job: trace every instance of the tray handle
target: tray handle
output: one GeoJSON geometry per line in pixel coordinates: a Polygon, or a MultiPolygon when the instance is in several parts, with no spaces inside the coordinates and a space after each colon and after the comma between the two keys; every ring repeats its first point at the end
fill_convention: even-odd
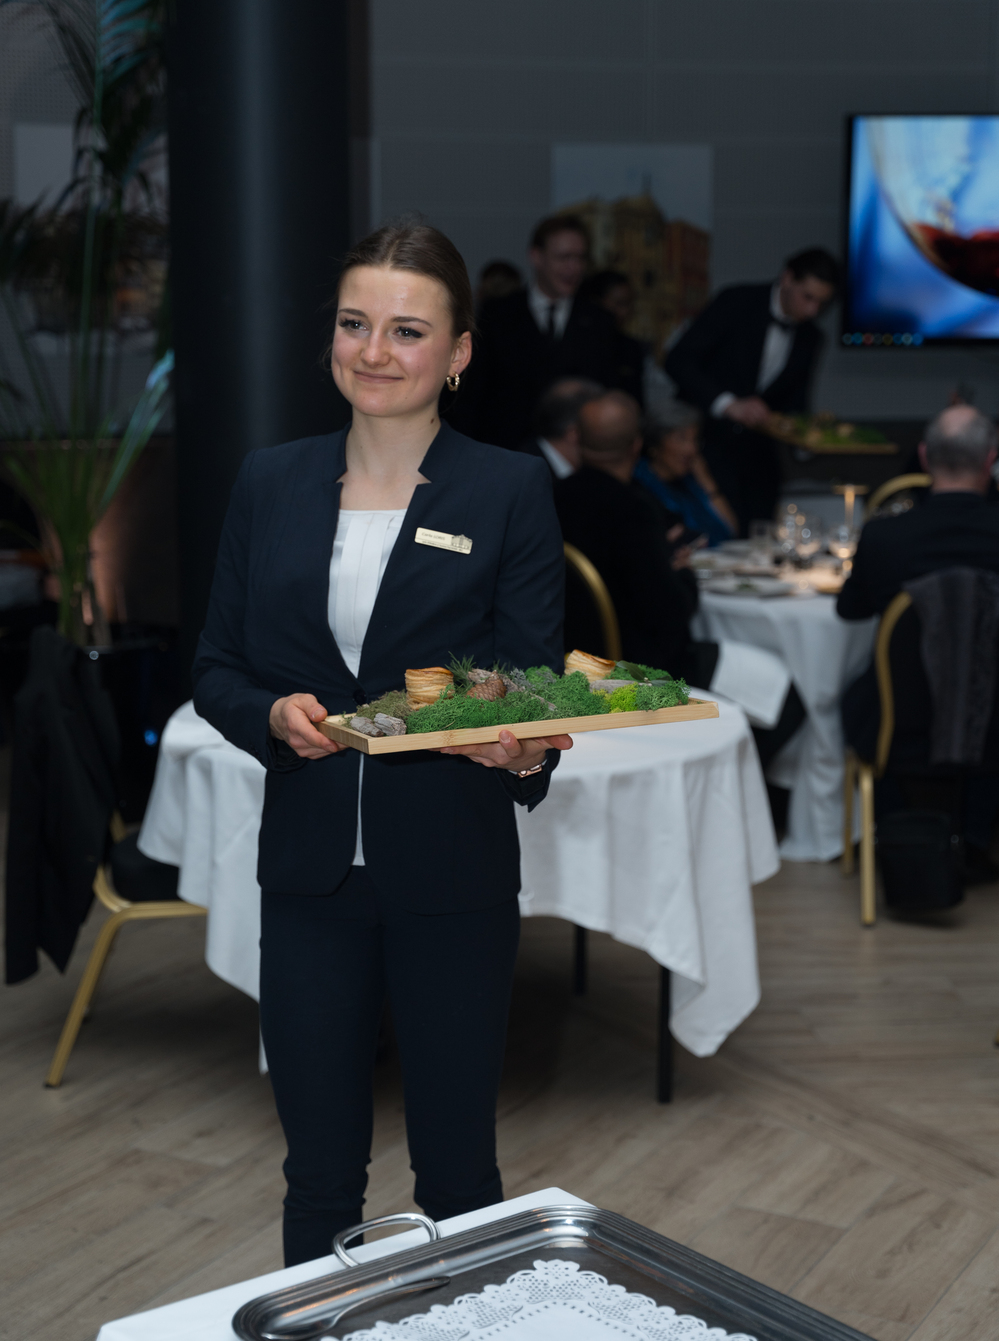
{"type": "Polygon", "coordinates": [[[346,1251],[346,1244],[363,1233],[386,1225],[407,1223],[423,1227],[427,1232],[430,1243],[441,1239],[441,1233],[436,1223],[428,1217],[414,1212],[406,1212],[381,1216],[342,1231],[334,1237],[332,1246],[335,1254],[346,1266],[353,1267],[361,1264],[346,1251]]]}

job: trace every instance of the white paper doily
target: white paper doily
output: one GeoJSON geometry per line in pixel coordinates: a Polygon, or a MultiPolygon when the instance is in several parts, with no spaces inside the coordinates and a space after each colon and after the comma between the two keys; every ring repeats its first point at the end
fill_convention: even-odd
{"type": "Polygon", "coordinates": [[[639,1341],[756,1341],[745,1333],[731,1334],[719,1328],[709,1328],[703,1320],[656,1304],[652,1298],[624,1290],[593,1271],[581,1271],[577,1262],[559,1260],[537,1261],[531,1270],[520,1270],[501,1285],[487,1285],[481,1293],[461,1296],[449,1305],[434,1305],[428,1313],[411,1316],[397,1323],[377,1322],[373,1328],[358,1331],[335,1329],[351,1341],[493,1341],[639,1341]]]}

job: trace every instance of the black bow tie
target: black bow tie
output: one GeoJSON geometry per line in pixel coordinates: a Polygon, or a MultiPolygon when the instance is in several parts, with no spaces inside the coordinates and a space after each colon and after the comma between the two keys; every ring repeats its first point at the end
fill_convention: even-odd
{"type": "Polygon", "coordinates": [[[787,332],[793,332],[796,328],[796,324],[776,317],[772,315],[770,317],[770,323],[775,325],[787,332]]]}

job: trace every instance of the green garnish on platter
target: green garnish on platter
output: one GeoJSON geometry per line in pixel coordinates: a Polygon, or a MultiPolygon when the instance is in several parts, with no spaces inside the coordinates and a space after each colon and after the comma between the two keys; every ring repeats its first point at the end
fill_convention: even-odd
{"type": "Polygon", "coordinates": [[[477,668],[471,659],[452,659],[450,667],[406,672],[407,690],[393,690],[358,708],[354,716],[365,735],[420,734],[488,727],[681,706],[689,703],[687,685],[664,671],[635,662],[598,663],[609,670],[613,666],[613,679],[628,683],[608,684],[594,683],[579,669],[563,675],[544,665],[523,670],[509,667],[477,668]]]}

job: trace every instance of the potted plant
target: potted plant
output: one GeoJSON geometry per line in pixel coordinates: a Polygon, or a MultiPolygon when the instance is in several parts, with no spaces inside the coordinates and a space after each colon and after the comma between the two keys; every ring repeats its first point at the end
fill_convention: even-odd
{"type": "Polygon", "coordinates": [[[20,366],[12,372],[0,371],[0,431],[8,442],[6,471],[37,514],[46,558],[59,586],[59,631],[79,645],[109,643],[108,625],[95,594],[90,558],[90,535],[163,416],[173,361],[160,324],[156,362],[137,401],[130,408],[110,404],[109,343],[123,304],[134,307],[134,298],[121,298],[144,261],[140,239],[156,232],[152,222],[142,230],[152,191],[145,171],[149,152],[164,129],[164,82],[162,52],[162,0],[43,0],[41,7],[61,45],[67,72],[82,102],[75,126],[76,178],[53,208],[22,208],[0,201],[0,303],[14,334],[20,366]],[[32,338],[34,329],[63,320],[69,336],[69,385],[64,403],[32,338]]]}

